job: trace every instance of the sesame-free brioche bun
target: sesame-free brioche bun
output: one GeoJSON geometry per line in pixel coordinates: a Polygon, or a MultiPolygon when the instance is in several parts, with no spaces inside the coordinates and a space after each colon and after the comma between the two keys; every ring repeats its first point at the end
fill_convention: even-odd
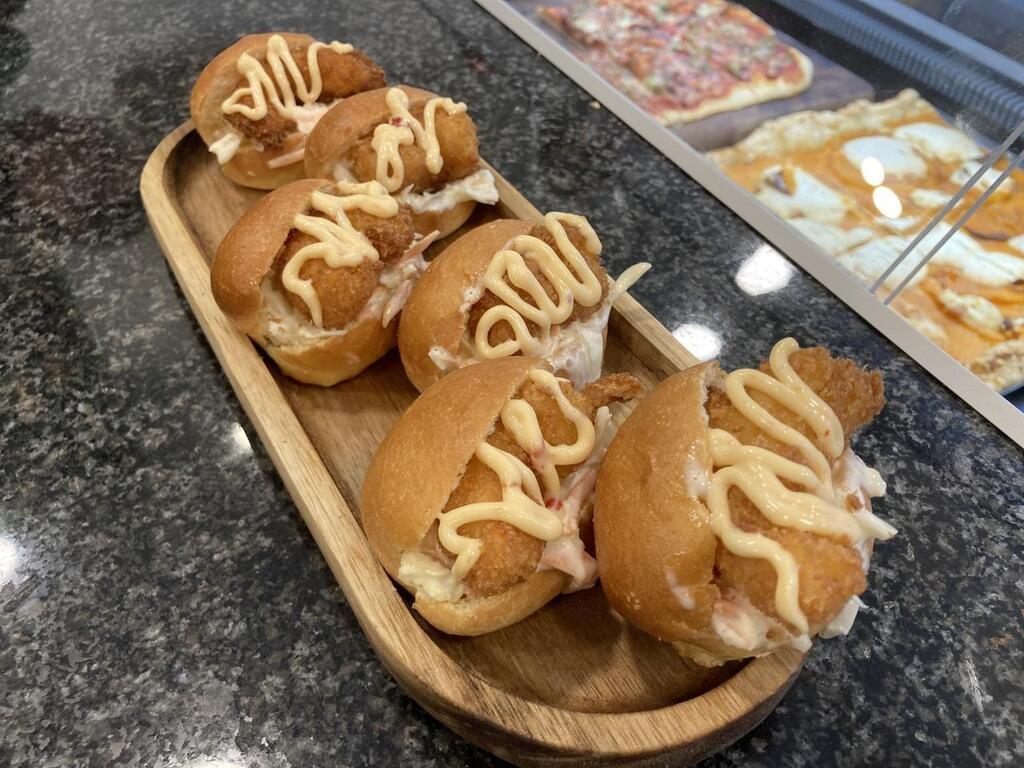
{"type": "Polygon", "coordinates": [[[222,241],[211,264],[211,287],[215,299],[227,318],[264,348],[285,374],[306,383],[329,386],[357,375],[391,349],[397,341],[396,322],[383,327],[379,317],[368,317],[353,324],[344,333],[287,345],[276,344],[271,340],[266,318],[260,315],[264,298],[262,287],[290,233],[296,215],[308,209],[309,199],[313,192],[330,188],[333,183],[323,179],[307,179],[291,183],[264,196],[238,220],[222,241]]]}
{"type": "MultiPolygon", "coordinates": [[[[305,155],[305,175],[312,178],[335,178],[335,168],[359,142],[372,135],[376,126],[389,120],[391,113],[385,99],[391,86],[363,92],[352,96],[331,108],[319,121],[307,139],[305,155]]],[[[448,236],[469,219],[477,203],[468,199],[440,212],[431,211],[414,213],[413,222],[416,231],[423,236],[437,230],[441,238],[448,236]]],[[[409,112],[414,114],[422,110],[427,101],[438,95],[415,87],[402,85],[398,86],[409,98],[409,112]]]]}
{"type": "MultiPolygon", "coordinates": [[[[335,167],[361,140],[371,136],[376,126],[389,120],[391,112],[385,100],[390,87],[369,90],[352,96],[329,110],[320,119],[308,138],[304,162],[306,174],[310,177],[321,178],[334,178],[335,167]]],[[[397,86],[409,97],[409,109],[413,114],[438,94],[409,86],[397,86]]]]}
{"type": "Polygon", "coordinates": [[[413,225],[416,232],[424,236],[434,231],[438,232],[438,238],[448,237],[466,223],[473,213],[477,205],[476,200],[463,200],[442,211],[426,211],[413,213],[413,225]]]}
{"type": "Polygon", "coordinates": [[[414,288],[403,310],[403,318],[399,331],[399,349],[406,374],[417,389],[423,391],[440,378],[442,373],[428,355],[432,347],[437,347],[452,355],[458,354],[461,340],[466,330],[469,314],[465,301],[466,291],[478,284],[494,255],[515,237],[529,233],[534,224],[519,220],[496,220],[472,229],[449,246],[432,261],[414,288]]]}
{"type": "MultiPolygon", "coordinates": [[[[503,406],[522,386],[532,370],[545,364],[537,358],[513,357],[468,367],[452,373],[420,396],[402,415],[376,451],[363,484],[361,502],[362,525],[372,549],[393,579],[400,583],[399,568],[403,553],[418,550],[459,482],[477,448],[491,434],[503,406]]],[[[497,630],[516,622],[540,608],[567,587],[571,577],[557,570],[538,571],[501,594],[484,597],[463,597],[455,602],[439,602],[418,595],[413,607],[431,624],[449,634],[476,635],[497,630]]],[[[403,584],[411,592],[415,592],[413,585],[403,584]]]]}
{"type": "Polygon", "coordinates": [[[265,350],[287,376],[301,382],[327,387],[355,377],[394,348],[397,334],[397,323],[393,322],[384,328],[378,318],[368,318],[353,326],[343,336],[331,338],[305,346],[293,345],[286,346],[264,345],[265,350]]]}
{"type": "MultiPolygon", "coordinates": [[[[716,362],[704,363],[663,380],[620,426],[598,471],[594,511],[595,542],[601,582],[608,600],[627,621],[675,647],[681,654],[707,666],[763,655],[787,645],[805,649],[818,633],[846,634],[856,614],[856,596],[864,591],[873,540],[892,536],[896,531],[872,515],[870,498],[884,493],[884,482],[849,449],[849,436],[871,421],[884,405],[882,377],[820,347],[800,349],[791,338],[777,343],[790,346],[785,358],[796,376],[832,414],[828,427],[817,427],[769,393],[765,384],[740,385],[768,416],[765,422],[751,418],[733,399],[735,390],[716,362]],[[799,607],[806,626],[799,628],[785,620],[779,608],[778,575],[767,557],[731,549],[712,527],[713,517],[705,499],[726,493],[727,513],[735,529],[777,542],[788,554],[796,569],[799,607]],[[813,474],[808,458],[770,426],[771,422],[818,445],[835,425],[842,439],[832,455],[820,454],[829,466],[829,483],[813,489],[787,488],[786,466],[801,465],[813,474]],[[804,513],[790,494],[816,496],[844,516],[854,528],[808,529],[794,518],[804,513]],[[712,457],[712,436],[754,450],[717,467],[712,457]],[[770,516],[768,506],[779,515],[791,504],[789,524],[770,516]],[[766,453],[788,463],[773,464],[766,453]]],[[[760,375],[791,389],[765,361],[760,375]]],[[[739,533],[745,547],[752,541],[739,533]]]]}
{"type": "MultiPolygon", "coordinates": [[[[205,144],[210,146],[232,129],[221,106],[238,88],[241,77],[237,68],[238,59],[245,53],[265,63],[267,43],[275,33],[285,40],[294,58],[304,67],[307,47],[316,41],[310,35],[290,32],[277,32],[246,35],[216,56],[204,69],[194,85],[190,98],[190,110],[193,123],[205,144]]],[[[306,177],[303,161],[298,160],[276,168],[268,168],[268,163],[301,149],[305,137],[296,132],[287,136],[280,147],[261,147],[258,142],[244,141],[230,160],[221,166],[223,173],[234,182],[243,186],[259,189],[275,189],[287,183],[306,177]]],[[[370,59],[359,51],[345,56],[352,59],[348,66],[349,76],[364,80],[371,88],[383,82],[383,74],[370,59]]]]}
{"type": "Polygon", "coordinates": [[[704,404],[711,379],[719,375],[717,363],[704,363],[662,381],[638,406],[620,427],[599,470],[595,497],[594,532],[602,588],[609,602],[626,620],[662,640],[686,645],[678,649],[703,665],[718,665],[727,660],[752,655],[724,645],[710,627],[712,609],[720,590],[711,584],[718,540],[707,524],[708,512],[703,502],[693,497],[686,487],[684,468],[689,461],[711,470],[711,460],[704,404]],[[693,601],[693,609],[685,610],[672,587],[685,584],[693,601]]]}
{"type": "Polygon", "coordinates": [[[559,570],[536,571],[526,580],[497,595],[471,600],[463,599],[454,603],[434,601],[424,597],[417,599],[413,606],[431,625],[449,634],[464,636],[475,636],[499,630],[523,620],[541,608],[564,591],[571,578],[559,570]]]}

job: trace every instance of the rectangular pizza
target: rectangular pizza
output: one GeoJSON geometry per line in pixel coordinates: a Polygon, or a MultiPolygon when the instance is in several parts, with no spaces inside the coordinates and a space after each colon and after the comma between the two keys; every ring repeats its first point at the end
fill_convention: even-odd
{"type": "MultiPolygon", "coordinates": [[[[912,90],[907,90],[884,102],[857,101],[838,111],[801,112],[767,122],[735,146],[709,155],[731,177],[866,284],[871,285],[979,169],[988,152],[962,130],[948,124],[932,106],[912,90]]],[[[891,306],[918,330],[999,390],[1024,380],[1024,172],[1016,170],[896,297],[891,306]]],[[[1006,167],[1005,158],[989,171],[886,281],[886,290],[894,289],[1006,167]]]]}
{"type": "Polygon", "coordinates": [[[805,55],[780,41],[768,25],[748,9],[725,0],[579,0],[566,5],[538,8],[539,16],[576,43],[578,57],[598,72],[602,77],[665,125],[694,121],[707,116],[793,95],[805,90],[813,78],[813,65],[805,55]]]}

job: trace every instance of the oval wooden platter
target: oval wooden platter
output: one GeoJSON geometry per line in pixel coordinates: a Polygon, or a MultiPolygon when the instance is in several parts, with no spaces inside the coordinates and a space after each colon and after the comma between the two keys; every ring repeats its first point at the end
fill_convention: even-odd
{"type": "MultiPolygon", "coordinates": [[[[371,553],[359,524],[359,490],[375,447],[416,395],[394,352],[355,380],[325,389],[289,381],[221,314],[210,293],[208,264],[226,230],[262,193],[237,187],[226,179],[188,122],[168,135],[152,154],[141,176],[141,194],[154,232],[210,344],[377,654],[406,691],[436,718],[473,743],[520,766],[662,765],[694,762],[733,742],[763,719],[788,689],[800,668],[802,655],[789,650],[747,663],[706,670],[682,659],[668,646],[627,625],[611,611],[599,588],[562,597],[525,621],[500,632],[477,638],[454,638],[440,634],[418,619],[371,553]]],[[[696,362],[644,308],[627,296],[617,302],[610,321],[606,369],[631,372],[651,384],[696,362]]],[[[467,228],[496,217],[538,220],[540,213],[499,175],[501,202],[492,209],[480,206],[467,228]]]]}

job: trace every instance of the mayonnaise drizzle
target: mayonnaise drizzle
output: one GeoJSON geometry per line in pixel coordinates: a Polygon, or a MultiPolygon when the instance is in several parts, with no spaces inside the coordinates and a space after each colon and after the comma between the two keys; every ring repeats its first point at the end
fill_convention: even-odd
{"type": "Polygon", "coordinates": [[[239,113],[253,121],[264,119],[271,105],[281,116],[294,120],[299,118],[301,108],[296,99],[296,94],[304,107],[318,101],[322,88],[322,77],[317,55],[321,49],[327,48],[339,54],[346,54],[354,51],[353,46],[334,41],[329,44],[314,42],[307,47],[306,54],[310,81],[307,85],[286,41],[282,36],[275,34],[268,39],[266,50],[266,61],[273,75],[273,79],[257,58],[246,52],[238,58],[236,66],[239,73],[246,78],[248,84],[238,89],[222,103],[222,113],[239,113]],[[240,103],[246,96],[252,99],[252,106],[240,103]]]}
{"type": "Polygon", "coordinates": [[[565,261],[545,242],[531,235],[519,235],[493,257],[484,274],[482,285],[505,303],[488,309],[477,324],[475,342],[477,355],[485,360],[519,354],[542,355],[550,344],[552,327],[565,321],[571,315],[575,302],[587,307],[595,306],[602,298],[601,283],[583,255],[570,240],[564,224],[574,226],[584,238],[586,249],[594,256],[600,255],[602,248],[599,238],[584,216],[552,212],[544,216],[544,225],[553,238],[565,261]],[[516,337],[491,346],[489,335],[492,328],[501,321],[507,322],[516,337]],[[527,264],[527,258],[534,263],[557,293],[557,302],[553,302],[527,264]],[[526,319],[540,327],[539,339],[530,332],[526,319]],[[526,293],[532,301],[525,300],[517,289],[526,293]]]}
{"type": "Polygon", "coordinates": [[[554,375],[542,369],[533,369],[528,377],[554,398],[562,415],[573,423],[577,431],[575,443],[552,445],[543,437],[534,408],[526,400],[511,399],[503,407],[499,418],[514,440],[529,456],[544,484],[543,493],[533,471],[518,458],[484,441],[476,449],[475,456],[498,475],[502,489],[502,500],[469,504],[439,515],[438,537],[443,547],[457,557],[451,571],[457,580],[463,579],[481,556],[483,542],[457,533],[459,528],[470,522],[493,520],[505,522],[545,542],[553,541],[563,535],[563,520],[545,505],[546,500],[558,498],[562,490],[556,467],[584,462],[594,448],[596,431],[593,423],[567,399],[554,375]]]}
{"type": "Polygon", "coordinates": [[[456,103],[449,98],[435,97],[426,102],[423,112],[423,123],[419,122],[410,112],[408,95],[400,88],[394,87],[388,90],[385,99],[391,115],[390,120],[377,126],[374,131],[371,146],[376,154],[375,178],[390,192],[397,192],[404,184],[404,165],[400,155],[400,147],[416,144],[424,151],[426,167],[431,174],[438,174],[444,165],[436,132],[436,112],[439,107],[450,115],[467,111],[466,103],[456,103]]]}
{"type": "Polygon", "coordinates": [[[711,454],[716,471],[712,475],[707,497],[711,528],[728,551],[739,556],[769,560],[776,573],[775,607],[779,615],[804,635],[809,631],[807,619],[799,604],[799,572],[795,557],[778,542],[760,533],[744,531],[731,521],[728,499],[729,489],[737,486],[773,525],[846,539],[852,545],[870,538],[891,538],[896,529],[874,524],[879,521],[871,513],[850,515],[832,485],[832,465],[842,454],[845,440],[842,427],[834,412],[794,371],[788,359],[799,348],[795,340],[787,337],[776,344],[768,360],[772,375],[749,369],[737,370],[725,377],[724,391],[736,409],[774,440],[796,449],[807,463],[807,467],[760,447],[744,445],[724,429],[711,429],[709,435],[711,454]],[[781,422],[748,394],[747,389],[758,390],[798,416],[812,429],[821,449],[799,431],[781,422]],[[782,481],[803,489],[792,491],[782,481]]]}
{"type": "Polygon", "coordinates": [[[323,327],[322,308],[318,296],[311,282],[300,277],[302,267],[311,259],[322,259],[333,269],[357,266],[365,260],[378,261],[379,254],[368,238],[351,224],[346,211],[357,209],[378,218],[390,218],[398,214],[399,204],[376,181],[362,183],[337,182],[336,187],[341,196],[319,191],[312,193],[309,202],[309,207],[333,218],[327,218],[300,213],[295,216],[293,223],[294,228],[312,237],[318,241],[301,248],[285,265],[280,276],[284,288],[300,297],[308,307],[314,326],[323,327]]]}

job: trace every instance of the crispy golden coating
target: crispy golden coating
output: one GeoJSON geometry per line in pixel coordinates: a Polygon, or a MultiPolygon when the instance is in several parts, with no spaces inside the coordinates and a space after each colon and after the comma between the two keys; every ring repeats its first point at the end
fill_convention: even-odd
{"type": "MultiPolygon", "coordinates": [[[[815,534],[772,525],[739,489],[733,487],[728,494],[732,521],[743,530],[760,532],[782,544],[795,558],[800,571],[800,604],[813,630],[833,619],[850,597],[865,591],[866,581],[860,553],[846,542],[815,534]]],[[[879,412],[884,404],[882,381],[879,372],[862,370],[850,360],[832,357],[823,348],[808,348],[794,353],[790,359],[795,371],[834,411],[842,424],[848,445],[849,435],[866,424],[879,412]]],[[[779,618],[775,608],[776,575],[770,563],[764,560],[734,556],[719,543],[716,558],[717,582],[725,593],[732,589],[746,595],[752,604],[768,616],[779,618]]],[[[806,463],[798,452],[773,440],[737,411],[721,390],[711,389],[706,406],[710,427],[728,430],[743,443],[761,446],[800,463],[806,463]]],[[[813,440],[814,434],[803,421],[771,399],[752,392],[753,398],[783,422],[803,432],[813,440]]]]}
{"type": "MultiPolygon", "coordinates": [[[[816,347],[798,350],[791,356],[790,362],[796,372],[835,412],[843,428],[847,446],[850,435],[871,421],[881,410],[885,402],[881,374],[877,371],[867,371],[846,358],[833,358],[825,348],[816,347]]],[[[706,409],[712,426],[729,431],[744,443],[766,448],[795,461],[802,461],[797,451],[770,438],[735,409],[723,391],[713,388],[708,394],[706,409]]],[[[782,422],[804,433],[808,438],[815,440],[814,433],[805,422],[770,398],[751,389],[752,398],[782,422]]],[[[762,363],[761,370],[770,373],[767,363],[762,363]]]]}
{"type": "MultiPolygon", "coordinates": [[[[317,102],[328,103],[367,90],[383,87],[385,83],[384,71],[360,50],[354,50],[348,54],[340,54],[328,48],[319,49],[317,57],[322,79],[322,88],[317,102]]],[[[253,121],[238,113],[225,114],[227,121],[243,135],[272,149],[280,148],[287,136],[296,131],[297,125],[271,108],[263,119],[253,121]]],[[[309,69],[306,58],[306,47],[293,49],[292,54],[305,82],[309,82],[309,69]]],[[[247,79],[239,78],[236,88],[247,87],[247,79]]],[[[238,102],[247,106],[253,106],[253,100],[249,97],[238,102]]]]}
{"type": "MultiPolygon", "coordinates": [[[[365,91],[384,87],[386,80],[384,71],[368,56],[360,50],[356,49],[347,54],[340,54],[328,48],[321,48],[317,56],[323,84],[318,101],[327,103],[365,91]]],[[[304,54],[301,58],[296,57],[297,64],[307,82],[309,81],[309,73],[304,54]]]]}
{"type": "MultiPolygon", "coordinates": [[[[228,123],[242,135],[262,144],[267,149],[280,149],[288,136],[297,130],[297,126],[293,121],[282,116],[271,108],[265,117],[259,120],[252,120],[239,113],[230,113],[223,115],[228,123]]],[[[241,103],[251,106],[252,98],[241,99],[241,103]]]]}
{"type": "Polygon", "coordinates": [[[408,250],[415,235],[411,209],[403,205],[395,216],[390,218],[379,218],[361,210],[357,209],[348,212],[348,218],[354,228],[366,235],[377,250],[382,262],[388,263],[400,257],[408,250]]]}
{"type": "MultiPolygon", "coordinates": [[[[590,308],[578,304],[574,306],[571,314],[564,324],[569,324],[578,320],[585,320],[598,310],[608,292],[609,286],[608,274],[601,263],[599,256],[589,252],[585,246],[584,236],[574,227],[568,224],[566,230],[571,242],[583,255],[602,286],[602,300],[590,308]]],[[[467,328],[471,336],[476,333],[476,328],[484,313],[492,307],[505,304],[500,298],[489,291],[485,291],[483,295],[470,309],[467,328]]],[[[490,344],[495,345],[514,338],[514,333],[508,323],[502,322],[493,326],[488,336],[490,344]]],[[[527,265],[551,300],[557,302],[557,295],[551,284],[532,260],[526,260],[527,265]]],[[[560,252],[548,230],[543,225],[536,225],[529,234],[540,239],[551,247],[564,263],[565,259],[560,252]]],[[[526,319],[527,326],[535,336],[539,333],[539,326],[526,319]]],[[[522,290],[515,289],[528,303],[533,304],[534,300],[522,290]]]]}
{"type": "MultiPolygon", "coordinates": [[[[859,553],[851,547],[825,537],[793,529],[771,526],[740,491],[733,489],[730,493],[730,505],[734,520],[743,507],[743,517],[759,517],[763,522],[753,525],[740,525],[747,530],[758,531],[778,542],[794,556],[800,571],[799,603],[811,627],[823,626],[836,615],[851,596],[862,593],[866,588],[866,578],[859,553]]],[[[775,572],[769,561],[735,556],[719,544],[716,559],[719,586],[727,594],[731,588],[745,594],[752,604],[766,615],[778,618],[775,607],[775,572]]]]}
{"type": "MultiPolygon", "coordinates": [[[[498,521],[479,521],[462,526],[460,534],[483,540],[481,556],[464,580],[468,590],[473,596],[485,596],[497,594],[526,579],[535,571],[545,543],[508,524],[498,521]]],[[[500,501],[502,497],[499,479],[493,471],[474,456],[470,461],[463,476],[447,502],[444,512],[472,503],[487,501],[500,501]]],[[[493,436],[487,440],[492,444],[499,444],[504,448],[508,440],[493,436]]],[[[443,551],[449,565],[454,561],[449,552],[443,551]]],[[[524,460],[525,455],[516,447],[515,455],[524,460]]],[[[498,430],[504,431],[499,422],[498,430]]]]}
{"type": "Polygon", "coordinates": [[[620,372],[607,375],[587,385],[581,394],[584,411],[589,414],[593,414],[598,408],[614,403],[641,398],[645,391],[645,387],[637,378],[630,374],[620,372]]]}
{"type": "MultiPolygon", "coordinates": [[[[349,220],[356,229],[366,235],[381,256],[380,262],[365,260],[355,267],[332,268],[323,259],[310,259],[302,267],[299,273],[300,278],[311,281],[320,301],[324,329],[341,329],[357,318],[376,288],[384,265],[402,255],[408,248],[414,238],[411,211],[403,206],[395,217],[388,219],[378,218],[359,210],[349,211],[349,220]]],[[[296,310],[308,321],[312,320],[308,307],[301,297],[285,289],[280,282],[280,276],[285,264],[302,248],[315,242],[314,238],[297,230],[292,230],[276,261],[274,273],[277,286],[296,310]]]]}
{"type": "MultiPolygon", "coordinates": [[[[501,521],[481,521],[462,526],[460,533],[483,541],[481,556],[464,580],[470,595],[495,595],[534,574],[545,543],[501,521]]],[[[641,383],[628,374],[619,373],[594,382],[578,394],[567,381],[562,383],[562,390],[570,401],[593,421],[596,409],[613,402],[638,396],[642,389],[641,383]]],[[[547,442],[553,445],[571,443],[577,439],[575,426],[563,416],[554,398],[534,382],[527,380],[515,396],[532,404],[537,414],[539,424],[547,442]]],[[[495,473],[475,457],[470,461],[462,478],[450,497],[443,511],[447,512],[470,503],[501,500],[501,486],[495,473]]],[[[515,441],[499,419],[487,442],[511,454],[530,466],[530,457],[515,441]]],[[[558,467],[559,476],[565,477],[576,469],[578,465],[558,467]]],[[[440,551],[449,566],[453,561],[450,553],[440,551]]]]}
{"type": "MultiPolygon", "coordinates": [[[[476,126],[466,112],[449,115],[440,107],[436,112],[436,130],[443,166],[437,175],[431,174],[426,165],[425,153],[418,144],[400,146],[399,152],[404,168],[403,188],[411,184],[415,193],[432,190],[476,172],[480,166],[476,126]]],[[[351,149],[347,158],[354,175],[359,181],[369,181],[376,178],[377,152],[372,148],[372,131],[351,149]]],[[[413,116],[422,123],[423,110],[422,106],[412,109],[413,116]]]]}

